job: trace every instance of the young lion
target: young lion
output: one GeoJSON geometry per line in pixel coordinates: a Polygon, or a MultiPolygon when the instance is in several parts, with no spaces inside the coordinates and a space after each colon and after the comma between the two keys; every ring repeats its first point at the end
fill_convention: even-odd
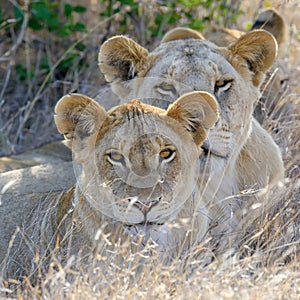
{"type": "MultiPolygon", "coordinates": [[[[72,254],[84,257],[102,242],[99,238],[99,232],[106,231],[112,235],[117,232],[122,232],[115,240],[128,236],[143,236],[143,244],[152,239],[158,246],[158,250],[170,257],[190,237],[189,243],[200,241],[206,232],[210,218],[216,216],[217,207],[210,209],[201,199],[201,191],[198,181],[198,160],[202,152],[201,145],[206,138],[208,130],[213,127],[218,118],[218,104],[213,96],[205,92],[192,92],[181,96],[166,111],[135,100],[115,107],[107,112],[96,102],[90,98],[79,94],[71,94],[63,97],[57,104],[55,110],[55,122],[60,133],[64,134],[66,145],[72,149],[77,178],[77,183],[70,190],[59,195],[48,195],[32,211],[26,220],[23,228],[17,236],[14,247],[3,264],[7,266],[7,277],[19,277],[44,268],[52,254],[59,258],[62,264],[72,254]],[[180,223],[182,218],[186,220],[185,226],[171,226],[180,223]]],[[[3,200],[5,205],[13,205],[3,200]]]]}

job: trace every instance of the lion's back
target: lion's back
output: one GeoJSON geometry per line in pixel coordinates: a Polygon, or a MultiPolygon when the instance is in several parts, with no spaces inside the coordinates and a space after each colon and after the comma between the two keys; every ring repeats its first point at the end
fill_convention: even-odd
{"type": "Polygon", "coordinates": [[[40,206],[46,206],[59,196],[62,192],[70,188],[75,183],[75,178],[72,164],[68,162],[63,163],[49,164],[36,166],[7,172],[0,174],[0,217],[1,221],[4,226],[0,226],[0,264],[8,253],[11,240],[17,231],[21,232],[25,226],[29,228],[32,227],[30,223],[24,224],[25,220],[29,220],[33,225],[39,215],[37,214],[34,220],[28,217],[40,206]],[[53,173],[57,176],[48,176],[53,173]]]}

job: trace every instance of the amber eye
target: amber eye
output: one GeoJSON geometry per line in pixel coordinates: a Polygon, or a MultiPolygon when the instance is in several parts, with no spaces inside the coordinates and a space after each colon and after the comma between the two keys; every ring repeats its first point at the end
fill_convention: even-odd
{"type": "Polygon", "coordinates": [[[122,165],[125,161],[124,156],[119,152],[115,150],[110,150],[112,151],[107,152],[107,155],[106,153],[108,160],[112,163],[122,163],[122,165]]]}
{"type": "Polygon", "coordinates": [[[166,95],[171,95],[176,94],[176,90],[175,87],[171,84],[169,84],[165,82],[161,84],[157,87],[157,91],[161,94],[166,95]]]}
{"type": "Polygon", "coordinates": [[[164,83],[165,84],[161,84],[160,87],[160,88],[165,90],[168,91],[175,89],[174,88],[174,86],[170,84],[164,83]]]}
{"type": "Polygon", "coordinates": [[[215,93],[219,91],[219,90],[224,92],[228,90],[231,87],[232,83],[233,80],[231,79],[229,80],[220,80],[216,81],[215,86],[215,93]]]}
{"type": "Polygon", "coordinates": [[[216,81],[216,86],[219,87],[223,87],[226,83],[226,81],[216,81]]]}
{"type": "Polygon", "coordinates": [[[162,150],[161,150],[159,154],[160,158],[164,160],[171,161],[175,156],[175,152],[176,154],[175,150],[174,150],[170,148],[166,148],[162,150]]]}

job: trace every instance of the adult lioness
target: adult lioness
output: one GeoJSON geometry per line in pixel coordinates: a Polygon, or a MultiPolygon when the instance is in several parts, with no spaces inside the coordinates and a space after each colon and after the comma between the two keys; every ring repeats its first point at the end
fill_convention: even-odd
{"type": "Polygon", "coordinates": [[[108,81],[112,83],[113,91],[124,99],[134,97],[148,98],[152,104],[163,107],[187,91],[196,90],[205,91],[215,96],[220,108],[220,117],[216,125],[209,133],[208,138],[204,143],[205,154],[200,161],[201,175],[208,177],[207,192],[202,196],[209,198],[213,204],[238,193],[246,188],[263,188],[270,184],[282,179],[284,171],[280,151],[270,135],[264,130],[252,116],[254,105],[260,96],[259,89],[264,79],[265,74],[271,66],[276,56],[277,45],[273,36],[264,30],[256,30],[242,36],[235,42],[227,47],[219,47],[212,43],[203,39],[199,33],[189,29],[184,33],[184,29],[180,28],[167,33],[162,42],[154,51],[150,52],[131,39],[124,36],[114,36],[101,46],[99,54],[99,66],[108,81]]]}
{"type": "MultiPolygon", "coordinates": [[[[57,104],[55,110],[55,122],[60,133],[64,134],[67,146],[72,149],[75,162],[79,167],[76,186],[60,195],[50,193],[35,207],[17,236],[15,245],[3,263],[7,272],[6,277],[14,277],[32,273],[36,268],[43,269],[45,262],[53,253],[63,261],[71,254],[86,254],[104,241],[99,239],[99,231],[108,231],[111,236],[118,231],[136,236],[141,232],[146,240],[150,239],[155,241],[161,251],[168,249],[167,256],[183,245],[185,240],[192,243],[200,240],[206,233],[210,219],[219,218],[219,206],[210,207],[202,200],[198,178],[198,160],[202,155],[201,145],[206,138],[208,130],[213,127],[218,118],[218,104],[213,96],[205,92],[191,92],[180,97],[166,111],[143,103],[137,100],[115,107],[107,112],[96,102],[90,98],[79,94],[73,94],[63,97],[57,104]],[[185,219],[185,227],[177,225],[181,219],[185,219]],[[177,227],[171,228],[174,223],[177,227]]],[[[22,195],[11,197],[9,185],[5,187],[7,193],[2,194],[1,203],[4,209],[1,220],[7,220],[9,208],[21,201],[22,195]]],[[[8,245],[0,244],[2,249],[7,249],[8,245]]],[[[122,235],[115,237],[116,241],[122,239],[122,235]]],[[[6,235],[4,227],[1,234],[6,235]]],[[[27,206],[26,213],[30,211],[27,206]]],[[[222,230],[226,228],[225,223],[222,230]]]]}

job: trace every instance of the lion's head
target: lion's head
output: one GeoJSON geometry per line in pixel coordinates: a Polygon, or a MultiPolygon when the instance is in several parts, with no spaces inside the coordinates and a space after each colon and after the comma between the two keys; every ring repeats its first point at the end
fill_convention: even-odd
{"type": "MultiPolygon", "coordinates": [[[[272,118],[277,117],[284,103],[282,100],[283,95],[286,93],[289,79],[286,67],[286,60],[281,58],[286,58],[288,30],[287,31],[288,26],[282,16],[275,10],[273,8],[262,11],[254,22],[251,30],[258,29],[263,29],[274,35],[278,45],[278,55],[276,60],[266,75],[267,75],[261,89],[262,91],[262,96],[255,109],[254,116],[261,124],[266,120],[266,117],[271,116],[272,118]]],[[[215,26],[214,26],[205,33],[205,38],[219,46],[225,47],[233,43],[245,33],[244,31],[215,26]]]]}
{"type": "Polygon", "coordinates": [[[218,117],[218,106],[215,98],[205,92],[192,92],[179,97],[166,111],[143,103],[138,100],[134,100],[111,109],[107,112],[95,101],[83,95],[75,94],[64,96],[57,104],[55,110],[55,122],[60,133],[64,134],[68,146],[72,149],[75,161],[81,165],[78,183],[84,197],[94,210],[100,212],[109,217],[126,224],[151,223],[164,223],[167,219],[175,218],[177,213],[194,191],[198,175],[197,168],[197,163],[201,150],[200,146],[206,138],[208,130],[213,127],[218,117]]]}
{"type": "MultiPolygon", "coordinates": [[[[260,96],[259,89],[263,81],[265,74],[272,64],[275,58],[277,50],[277,45],[273,36],[264,30],[257,30],[242,36],[234,43],[227,47],[219,47],[203,38],[195,31],[178,28],[166,34],[161,43],[151,54],[144,48],[132,40],[124,36],[113,37],[102,45],[99,55],[99,65],[107,80],[112,83],[113,90],[123,99],[138,97],[154,105],[165,108],[170,103],[183,94],[190,91],[205,91],[212,95],[216,98],[220,108],[220,117],[217,124],[209,133],[208,138],[202,147],[211,154],[211,158],[220,161],[219,165],[224,167],[223,161],[230,159],[232,165],[233,165],[251,132],[253,107],[260,96]]],[[[217,169],[217,163],[213,167],[217,169]]]]}

